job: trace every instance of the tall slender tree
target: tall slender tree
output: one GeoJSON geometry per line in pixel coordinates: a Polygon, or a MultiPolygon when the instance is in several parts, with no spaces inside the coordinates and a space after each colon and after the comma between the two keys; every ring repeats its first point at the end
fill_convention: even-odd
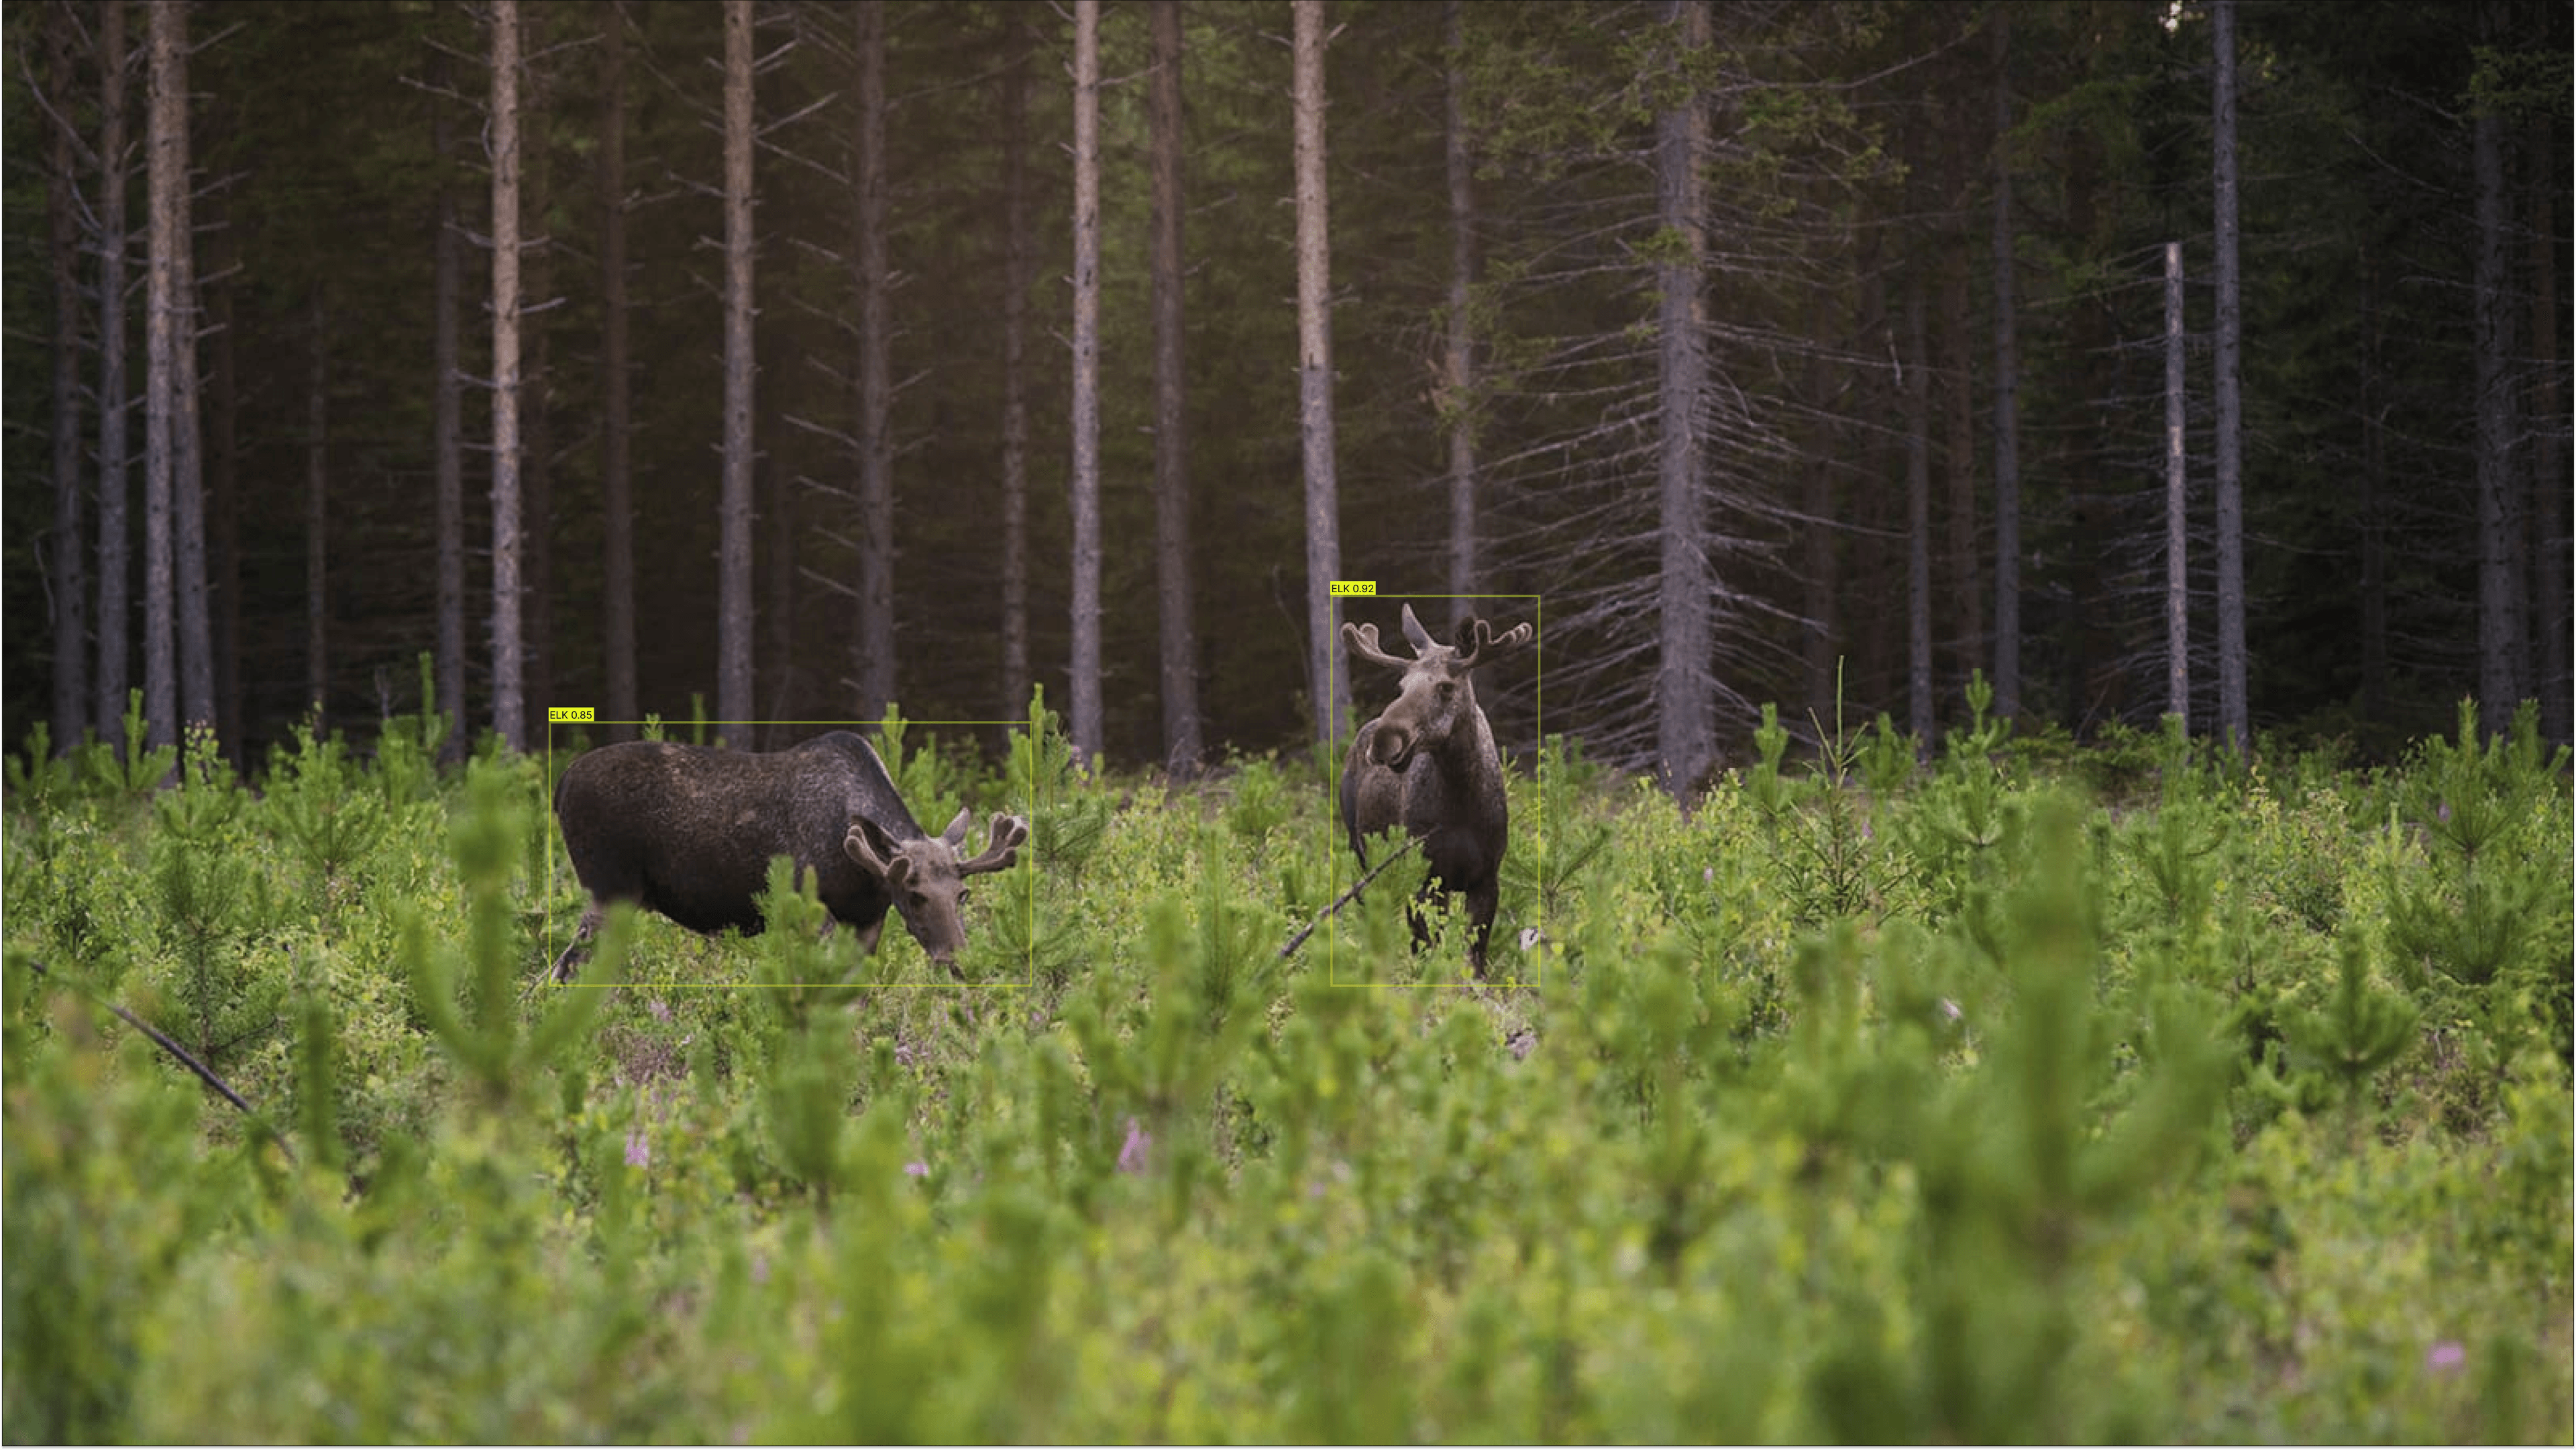
{"type": "Polygon", "coordinates": [[[2167,677],[2167,713],[2181,718],[2187,730],[2189,721],[2188,515],[2185,434],[2187,416],[2183,248],[2179,240],[2166,243],[2164,255],[2165,335],[2165,598],[2167,677]]]}
{"type": "Polygon", "coordinates": [[[605,0],[602,18],[602,114],[597,161],[601,202],[599,257],[601,296],[603,582],[601,604],[609,739],[635,739],[638,710],[636,662],[634,520],[627,244],[626,103],[625,69],[627,16],[623,0],[605,0]]]}
{"type": "Polygon", "coordinates": [[[149,256],[147,318],[144,697],[147,747],[170,746],[178,737],[179,708],[175,495],[180,485],[182,430],[188,422],[178,411],[178,356],[194,339],[178,256],[188,229],[188,173],[185,0],[153,0],[149,13],[149,256]]]}
{"type": "Polygon", "coordinates": [[[1466,107],[1467,59],[1463,0],[1445,0],[1444,27],[1446,124],[1444,130],[1451,237],[1451,262],[1447,297],[1441,399],[1448,445],[1449,541],[1446,584],[1453,600],[1452,624],[1476,612],[1472,597],[1481,591],[1478,534],[1474,332],[1471,306],[1477,268],[1474,174],[1466,107]]]}
{"type": "Polygon", "coordinates": [[[1329,589],[1340,568],[1338,480],[1336,475],[1332,378],[1328,188],[1326,169],[1324,0],[1292,0],[1292,91],[1299,333],[1298,356],[1300,437],[1304,468],[1310,678],[1314,737],[1319,743],[1332,740],[1345,712],[1348,688],[1334,661],[1338,651],[1336,610],[1329,589]]]}
{"type": "Polygon", "coordinates": [[[2012,115],[2009,29],[2011,5],[1998,2],[1988,12],[1994,85],[1993,199],[1994,388],[1995,608],[1993,653],[1996,712],[2005,719],[2019,716],[2021,697],[2020,636],[2021,501],[2019,459],[2019,374],[2016,294],[2016,250],[2010,146],[2012,115]]]}
{"type": "Polygon", "coordinates": [[[489,140],[492,231],[491,313],[492,321],[492,636],[494,729],[507,749],[524,750],[527,745],[523,675],[521,576],[520,413],[521,393],[520,322],[520,21],[518,0],[491,0],[489,140]]]}
{"type": "Polygon", "coordinates": [[[1002,718],[1015,718],[1027,711],[1032,694],[1029,656],[1027,519],[1029,410],[1026,341],[1032,247],[1027,171],[1027,120],[1031,45],[1028,24],[1017,8],[1003,10],[1004,48],[1001,78],[1004,182],[1003,215],[1004,231],[1001,448],[1002,518],[1001,602],[1002,618],[1002,718]]]}
{"type": "Polygon", "coordinates": [[[129,246],[127,196],[129,153],[128,79],[131,65],[124,0],[103,0],[96,40],[101,82],[96,316],[99,337],[98,446],[97,663],[92,717],[98,731],[122,760],[127,743],[120,724],[128,703],[130,651],[130,470],[128,423],[126,263],[129,246]]]}
{"type": "Polygon", "coordinates": [[[1185,276],[1182,78],[1183,42],[1179,0],[1154,0],[1151,10],[1152,53],[1149,105],[1152,155],[1152,257],[1155,396],[1155,480],[1161,688],[1167,768],[1178,778],[1194,774],[1203,753],[1196,676],[1196,646],[1190,564],[1190,485],[1185,432],[1184,297],[1185,276]]]}
{"type": "Polygon", "coordinates": [[[211,729],[215,714],[213,645],[211,629],[198,346],[199,291],[194,261],[193,166],[189,127],[188,61],[191,53],[184,0],[156,0],[156,20],[169,11],[172,34],[171,84],[176,91],[172,142],[176,150],[173,185],[176,216],[170,240],[174,317],[170,380],[172,486],[179,704],[184,722],[211,729]]]}
{"type": "MultiPolygon", "coordinates": [[[[2506,294],[2511,284],[2506,224],[2506,158],[2500,102],[2490,96],[2474,99],[2471,127],[2476,243],[2472,277],[2475,363],[2474,463],[2478,544],[2478,694],[2483,728],[2492,736],[2504,732],[2524,691],[2520,597],[2515,567],[2520,532],[2512,454],[2514,429],[2513,312],[2506,294]]],[[[2505,40],[2497,0],[2481,0],[2476,12],[2481,43],[2493,47],[2505,40]]]]}
{"type": "Polygon", "coordinates": [[[2241,308],[2238,251],[2239,229],[2235,0],[2213,0],[2210,16],[2214,51],[2212,140],[2213,160],[2213,227],[2216,328],[2213,352],[2217,434],[2215,448],[2218,597],[2219,736],[2233,749],[2243,753],[2252,747],[2248,692],[2242,487],[2241,308]]]}
{"type": "MultiPolygon", "coordinates": [[[[462,758],[471,717],[465,699],[466,653],[464,462],[460,310],[463,296],[463,256],[453,170],[456,158],[455,128],[446,107],[432,102],[432,149],[436,169],[432,249],[432,460],[436,539],[436,641],[434,677],[438,703],[450,725],[440,751],[450,763],[462,758]]],[[[447,51],[439,50],[431,61],[434,91],[446,88],[450,68],[447,51]]]]}
{"type": "Polygon", "coordinates": [[[887,193],[885,146],[888,105],[885,82],[886,18],[883,0],[861,0],[855,8],[856,123],[851,170],[856,199],[854,259],[858,307],[857,425],[859,514],[858,685],[862,715],[874,719],[895,696],[897,684],[893,579],[894,559],[887,193]]]}
{"type": "Polygon", "coordinates": [[[330,369],[326,308],[319,283],[313,286],[308,303],[310,373],[307,388],[307,482],[305,515],[306,581],[306,702],[315,716],[317,733],[329,715],[329,576],[327,542],[329,480],[329,401],[330,369]]]}
{"type": "Polygon", "coordinates": [[[1099,0],[1074,0],[1073,107],[1074,156],[1071,507],[1073,526],[1071,612],[1071,747],[1081,762],[1097,765],[1103,745],[1100,615],[1101,551],[1099,348],[1100,275],[1099,0]]]}
{"type": "Polygon", "coordinates": [[[726,0],[724,19],[724,187],[726,256],[722,481],[719,526],[718,716],[730,727],[725,738],[748,746],[754,717],[753,492],[754,309],[753,160],[754,53],[752,0],[726,0]]]}
{"type": "Polygon", "coordinates": [[[1934,738],[1931,523],[1931,387],[1923,279],[1920,267],[1908,267],[1906,276],[1904,382],[1908,564],[1908,727],[1921,749],[1929,750],[1934,738]]]}
{"type": "Polygon", "coordinates": [[[79,227],[75,203],[79,141],[73,129],[74,11],[66,4],[48,16],[47,83],[53,115],[51,161],[46,178],[53,313],[50,355],[52,374],[52,460],[55,512],[50,540],[47,584],[54,622],[52,737],[58,754],[79,745],[88,711],[87,544],[79,370],[81,339],[78,275],[79,227]]]}
{"type": "MultiPolygon", "coordinates": [[[[1660,633],[1657,675],[1657,752],[1662,783],[1677,799],[1699,788],[1715,759],[1711,628],[1713,581],[1709,559],[1700,412],[1707,376],[1705,305],[1701,288],[1706,255],[1704,169],[1709,123],[1696,88],[1688,90],[1658,119],[1655,164],[1659,220],[1669,242],[1657,268],[1659,353],[1660,633]]],[[[1711,38],[1708,11],[1699,0],[1667,0],[1666,15],[1688,71],[1687,56],[1705,48],[1711,38]]]]}
{"type": "Polygon", "coordinates": [[[2532,107],[2532,220],[2529,228],[2530,272],[2533,278],[2531,416],[2535,426],[2531,470],[2535,559],[2533,635],[2537,641],[2539,667],[2534,681],[2544,738],[2563,743],[2571,739],[2571,651],[2566,416],[2561,407],[2561,376],[2558,352],[2559,287],[2554,240],[2556,199],[2562,187],[2540,160],[2553,154],[2550,143],[2557,118],[2550,108],[2532,107]]]}

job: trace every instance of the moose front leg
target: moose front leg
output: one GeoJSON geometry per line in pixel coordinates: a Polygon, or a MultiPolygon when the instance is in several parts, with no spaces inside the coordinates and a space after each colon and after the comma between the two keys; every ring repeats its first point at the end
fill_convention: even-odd
{"type": "Polygon", "coordinates": [[[555,959],[550,973],[557,983],[568,983],[578,978],[580,966],[590,957],[589,944],[603,918],[603,909],[595,897],[582,916],[573,939],[555,959]]]}

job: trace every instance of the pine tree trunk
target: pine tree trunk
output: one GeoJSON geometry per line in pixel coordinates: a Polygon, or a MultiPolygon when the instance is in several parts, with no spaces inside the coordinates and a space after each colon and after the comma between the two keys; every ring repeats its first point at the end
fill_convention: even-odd
{"type": "Polygon", "coordinates": [[[1472,291],[1477,274],[1476,211],[1467,114],[1463,0],[1446,0],[1446,165],[1452,238],[1443,378],[1447,436],[1450,531],[1447,586],[1453,600],[1452,625],[1477,612],[1472,597],[1481,592],[1478,538],[1474,337],[1471,313],[1472,291]]]}
{"type": "MultiPolygon", "coordinates": [[[[465,698],[466,646],[462,384],[459,310],[462,297],[462,260],[452,168],[455,158],[454,128],[445,106],[433,102],[432,143],[437,175],[434,214],[432,299],[433,321],[433,481],[436,536],[436,649],[433,686],[448,727],[441,744],[440,759],[452,763],[463,758],[470,721],[465,698]]],[[[433,86],[444,86],[450,69],[443,50],[433,56],[433,86]]]]}
{"type": "Polygon", "coordinates": [[[213,659],[207,565],[204,448],[198,351],[200,304],[194,257],[193,169],[188,88],[189,47],[186,4],[173,0],[175,39],[173,74],[178,112],[175,126],[177,222],[172,241],[175,334],[172,362],[172,498],[175,558],[179,707],[184,725],[211,730],[214,716],[213,659]]]}
{"type": "Polygon", "coordinates": [[[183,424],[177,405],[177,356],[190,336],[177,253],[187,228],[187,113],[184,0],[154,0],[149,11],[149,270],[147,316],[144,698],[147,748],[160,749],[177,741],[180,703],[177,670],[177,580],[174,501],[180,467],[178,433],[183,424]]]}
{"type": "MultiPolygon", "coordinates": [[[[1661,622],[1656,683],[1657,751],[1662,787],[1680,801],[1701,788],[1715,758],[1710,621],[1712,582],[1706,544],[1706,495],[1698,413],[1706,383],[1706,317],[1701,285],[1705,254],[1706,195],[1702,169],[1708,143],[1707,113],[1695,88],[1658,118],[1655,162],[1659,224],[1666,235],[1680,239],[1658,264],[1659,486],[1660,553],[1658,607],[1661,622]]],[[[1705,48],[1711,35],[1708,12],[1701,0],[1669,0],[1665,13],[1677,43],[1688,53],[1705,48]]]]}
{"type": "MultiPolygon", "coordinates": [[[[2535,165],[2531,191],[2535,212],[2530,230],[2531,270],[2535,283],[2531,321],[2532,411],[2534,423],[2531,486],[2536,563],[2533,594],[2539,665],[2535,679],[2543,738],[2563,744],[2571,739],[2571,689],[2570,588],[2567,529],[2567,416],[2561,411],[2558,356],[2559,280],[2554,254],[2554,206],[2559,180],[2535,165]]],[[[2532,156],[2548,156],[2555,118],[2544,112],[2535,115],[2532,156]]]]}
{"type": "Polygon", "coordinates": [[[858,683],[862,718],[877,719],[896,694],[896,636],[893,599],[894,519],[891,468],[890,322],[888,312],[887,195],[884,152],[887,103],[884,78],[885,12],[882,0],[863,0],[856,6],[857,120],[852,180],[857,194],[855,262],[858,299],[858,362],[859,614],[858,683]]]}
{"type": "MultiPolygon", "coordinates": [[[[2478,244],[2473,275],[2476,395],[2474,461],[2479,547],[2479,696],[2482,729],[2491,736],[2505,732],[2524,689],[2519,667],[2523,638],[2513,559],[2520,525],[2512,469],[2513,400],[2511,374],[2514,323],[2505,292],[2510,285],[2505,218],[2506,190],[2503,121],[2492,102],[2476,103],[2472,125],[2472,159],[2478,244]]],[[[2492,0],[2477,9],[2482,38],[2492,45],[2502,39],[2492,0]]]]}
{"type": "MultiPolygon", "coordinates": [[[[208,319],[204,331],[209,367],[205,396],[208,521],[208,563],[217,736],[237,771],[246,760],[240,735],[240,587],[239,546],[240,403],[235,341],[238,331],[234,287],[226,282],[200,300],[208,319]]],[[[211,276],[228,277],[238,271],[234,230],[220,212],[212,222],[198,224],[215,253],[211,276]]],[[[228,202],[225,191],[218,188],[209,197],[219,208],[228,202]]]]}
{"type": "Polygon", "coordinates": [[[1945,145],[1946,168],[1952,172],[1949,209],[1959,220],[1955,232],[1944,237],[1945,253],[1941,267],[1942,365],[1936,380],[1942,391],[1949,603],[1954,666],[1961,684],[1986,662],[1984,632],[1986,624],[1979,538],[1973,374],[1974,339],[1967,218],[1971,170],[1964,150],[1965,126],[1956,131],[1961,143],[1945,145]]]}
{"type": "Polygon", "coordinates": [[[1348,686],[1338,667],[1337,613],[1329,586],[1341,568],[1332,381],[1328,191],[1326,167],[1325,80],[1326,19],[1323,0],[1293,0],[1292,92],[1299,328],[1300,438],[1303,459],[1309,642],[1308,665],[1315,740],[1326,744],[1335,738],[1347,708],[1348,686]]]}
{"type": "Polygon", "coordinates": [[[130,463],[128,439],[127,319],[125,297],[128,236],[127,189],[129,175],[128,54],[124,0],[103,0],[98,41],[101,86],[99,158],[102,172],[98,210],[100,229],[97,307],[99,338],[99,512],[97,650],[93,722],[121,762],[128,745],[122,727],[130,681],[130,463]]]}
{"type": "Polygon", "coordinates": [[[751,721],[757,717],[754,700],[753,510],[754,298],[753,175],[754,45],[752,0],[725,0],[724,171],[726,279],[724,317],[723,469],[719,526],[718,717],[728,728],[723,738],[740,745],[752,744],[751,721]]]}
{"type": "Polygon", "coordinates": [[[625,84],[626,18],[623,0],[607,0],[604,16],[603,109],[598,160],[601,198],[602,371],[603,617],[608,740],[635,740],[639,710],[637,691],[631,448],[631,377],[626,253],[625,84]]]}
{"type": "Polygon", "coordinates": [[[1026,341],[1032,248],[1027,175],[1027,111],[1031,43],[1027,24],[1017,11],[1004,12],[1006,50],[1002,75],[1005,247],[1003,297],[1001,464],[1003,503],[1001,579],[1003,719],[1023,718],[1031,705],[1032,687],[1029,661],[1027,516],[1028,400],[1026,341]]]}
{"type": "Polygon", "coordinates": [[[1155,366],[1155,474],[1161,686],[1167,768],[1176,779],[1194,776],[1203,752],[1195,669],[1196,651],[1189,555],[1191,504],[1185,433],[1184,310],[1183,283],[1185,274],[1182,87],[1183,44],[1179,0],[1154,0],[1151,10],[1152,56],[1150,91],[1153,210],[1152,259],[1155,366]]]}
{"type": "Polygon", "coordinates": [[[2015,264],[2016,252],[2009,143],[2012,121],[2010,74],[2009,6],[1998,4],[1989,11],[1994,76],[1995,182],[1993,202],[1994,378],[1995,613],[1993,650],[1996,715],[2007,720],[2018,718],[2021,698],[2020,615],[2021,520],[2018,451],[2018,361],[2015,264]]]}
{"type": "Polygon", "coordinates": [[[2234,16],[2236,0],[2213,0],[2211,15],[2214,52],[2213,107],[2213,218],[2216,296],[2215,379],[2216,429],[2215,453],[2220,739],[2241,755],[2251,751],[2242,511],[2242,414],[2239,359],[2241,334],[2234,16]]]}
{"type": "Polygon", "coordinates": [[[553,663],[551,549],[553,506],[553,415],[550,358],[551,313],[555,301],[553,239],[544,224],[552,208],[549,133],[542,120],[527,125],[523,118],[546,115],[549,74],[541,59],[550,51],[550,25],[558,7],[548,4],[521,5],[520,156],[520,213],[522,220],[521,307],[518,324],[521,367],[519,397],[520,571],[522,687],[533,742],[553,700],[553,663]]]}
{"type": "Polygon", "coordinates": [[[2188,516],[2186,450],[2186,394],[2185,299],[2182,243],[2175,241],[2165,245],[2164,295],[2165,311],[2165,458],[2167,714],[2180,717],[2188,730],[2190,715],[2188,652],[2188,516]]]}
{"type": "Polygon", "coordinates": [[[1071,445],[1071,746],[1077,759],[1088,766],[1098,763],[1103,746],[1100,591],[1102,566],[1100,501],[1099,416],[1100,198],[1098,0],[1074,0],[1074,255],[1071,445]]]}
{"type": "Polygon", "coordinates": [[[307,405],[307,485],[305,514],[306,550],[306,702],[313,715],[315,736],[327,739],[329,708],[327,505],[329,482],[328,439],[328,388],[330,376],[325,305],[318,285],[309,300],[310,358],[307,405]]]}
{"type": "Polygon", "coordinates": [[[520,484],[520,172],[519,113],[520,29],[518,0],[492,0],[489,141],[492,183],[492,520],[492,652],[494,729],[509,750],[526,749],[520,587],[521,507],[520,484]]]}
{"type": "Polygon", "coordinates": [[[81,322],[77,270],[78,228],[75,212],[76,152],[72,123],[73,12],[67,6],[49,17],[48,89],[55,123],[46,197],[53,296],[51,441],[55,512],[50,542],[47,592],[53,616],[53,709],[50,729],[56,754],[66,754],[81,742],[89,704],[87,538],[82,472],[81,394],[78,382],[81,322]]]}
{"type": "Polygon", "coordinates": [[[1934,742],[1935,719],[1932,674],[1930,466],[1931,401],[1923,283],[1919,266],[1908,266],[1904,307],[1907,336],[1904,370],[1908,520],[1908,727],[1921,749],[1928,752],[1934,742]]]}
{"type": "Polygon", "coordinates": [[[1836,456],[1830,415],[1833,380],[1829,375],[1829,350],[1824,341],[1831,336],[1833,294],[1820,288],[1811,306],[1809,335],[1816,343],[1808,350],[1803,401],[1817,420],[1802,471],[1801,518],[1796,526],[1806,548],[1802,574],[1804,626],[1803,639],[1808,708],[1815,720],[1832,730],[1841,701],[1838,665],[1840,638],[1836,597],[1839,585],[1834,474],[1845,462],[1836,456]]]}

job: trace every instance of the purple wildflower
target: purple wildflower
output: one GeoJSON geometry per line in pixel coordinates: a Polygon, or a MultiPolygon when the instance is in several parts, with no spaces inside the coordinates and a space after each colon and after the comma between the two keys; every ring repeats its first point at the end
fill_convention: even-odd
{"type": "Polygon", "coordinates": [[[647,1168],[650,1162],[649,1142],[643,1130],[639,1127],[630,1129],[625,1142],[624,1161],[628,1167],[647,1168]]]}
{"type": "Polygon", "coordinates": [[[671,1015],[670,1009],[665,1001],[657,997],[648,1000],[647,1005],[648,1012],[658,1022],[669,1022],[671,1015]]]}
{"type": "Polygon", "coordinates": [[[930,1169],[926,1162],[922,1160],[908,1161],[904,1166],[904,1172],[909,1176],[916,1178],[925,1178],[929,1175],[930,1169]]]}
{"type": "Polygon", "coordinates": [[[2428,1350],[2425,1357],[2426,1368],[2437,1374],[2447,1375],[2458,1372],[2465,1364],[2466,1356],[2464,1346],[2457,1340],[2445,1339],[2436,1342],[2428,1350]]]}
{"type": "Polygon", "coordinates": [[[1117,1172],[1133,1175],[1141,1174],[1146,1171],[1152,1139],[1132,1115],[1127,1121],[1127,1132],[1116,1162],[1117,1172]]]}

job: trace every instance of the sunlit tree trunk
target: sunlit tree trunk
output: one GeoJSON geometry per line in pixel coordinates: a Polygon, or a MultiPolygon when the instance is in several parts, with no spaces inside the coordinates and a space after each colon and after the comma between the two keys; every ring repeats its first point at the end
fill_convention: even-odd
{"type": "Polygon", "coordinates": [[[1325,81],[1326,19],[1323,0],[1292,0],[1293,34],[1292,91],[1299,330],[1299,387],[1310,646],[1308,660],[1315,739],[1331,741],[1345,713],[1348,691],[1342,672],[1336,668],[1337,612],[1328,587],[1340,569],[1331,347],[1329,198],[1326,168],[1325,81]]]}
{"type": "Polygon", "coordinates": [[[2187,730],[2190,717],[2188,653],[2188,515],[2185,433],[2186,419],[2185,299],[2182,243],[2167,242],[2164,260],[2165,343],[2165,520],[2167,695],[2166,713],[2181,717],[2187,730]]]}
{"type": "Polygon", "coordinates": [[[753,218],[753,0],[725,0],[724,175],[726,276],[724,319],[723,457],[719,529],[718,718],[729,726],[723,737],[739,744],[750,745],[754,718],[753,499],[753,412],[755,361],[753,349],[754,253],[753,218]]]}
{"type": "Polygon", "coordinates": [[[1199,714],[1190,566],[1190,485],[1185,433],[1184,310],[1183,285],[1185,275],[1181,16],[1179,0],[1154,0],[1151,12],[1152,46],[1150,93],[1153,211],[1151,260],[1155,362],[1155,475],[1161,688],[1167,768],[1176,778],[1194,775],[1203,752],[1199,714]]]}
{"type": "Polygon", "coordinates": [[[147,318],[144,687],[147,747],[158,749],[178,740],[179,702],[176,607],[178,584],[175,552],[174,501],[180,467],[180,430],[186,425],[177,408],[177,356],[193,339],[177,255],[188,227],[188,178],[184,0],[154,0],[149,11],[149,260],[147,318]]]}
{"type": "Polygon", "coordinates": [[[1071,508],[1073,531],[1071,567],[1071,746],[1079,761],[1097,764],[1103,745],[1100,618],[1101,554],[1099,416],[1100,198],[1098,0],[1074,0],[1074,157],[1071,508]]]}
{"type": "Polygon", "coordinates": [[[492,648],[494,729],[507,748],[526,749],[520,587],[520,266],[519,17],[517,0],[492,0],[489,135],[493,253],[491,285],[492,349],[492,648]]]}
{"type": "Polygon", "coordinates": [[[1447,441],[1450,532],[1447,583],[1453,599],[1452,624],[1478,612],[1471,597],[1481,591],[1478,531],[1474,341],[1471,305],[1477,267],[1475,194],[1466,109],[1467,86],[1463,0],[1446,0],[1446,168],[1452,238],[1443,375],[1447,441]]]}

